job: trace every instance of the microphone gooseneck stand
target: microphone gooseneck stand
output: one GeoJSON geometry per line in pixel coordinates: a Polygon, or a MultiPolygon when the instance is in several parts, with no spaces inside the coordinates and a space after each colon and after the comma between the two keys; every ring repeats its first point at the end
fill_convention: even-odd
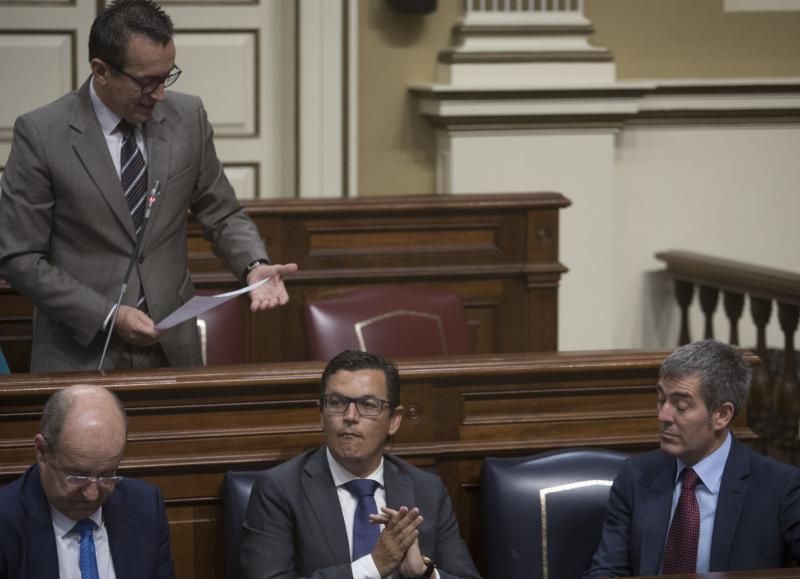
{"type": "Polygon", "coordinates": [[[104,346],[97,369],[98,371],[102,370],[102,366],[110,343],[121,302],[127,289],[127,287],[132,270],[139,253],[143,236],[153,207],[160,193],[160,181],[156,181],[155,185],[149,194],[142,225],[137,235],[135,246],[128,265],[120,290],[118,298],[114,307],[112,316],[108,326],[106,338],[104,346]]]}

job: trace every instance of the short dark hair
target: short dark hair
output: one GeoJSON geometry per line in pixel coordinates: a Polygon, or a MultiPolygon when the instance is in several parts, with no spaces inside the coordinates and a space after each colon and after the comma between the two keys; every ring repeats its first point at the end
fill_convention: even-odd
{"type": "Polygon", "coordinates": [[[378,354],[356,350],[344,350],[329,361],[322,375],[320,385],[320,397],[325,395],[328,382],[333,375],[340,370],[344,370],[352,372],[362,370],[379,370],[383,371],[385,378],[388,402],[393,408],[400,404],[400,381],[398,369],[392,362],[378,354]]]}
{"type": "MultiPolygon", "coordinates": [[[[39,431],[44,437],[48,445],[53,451],[57,450],[60,443],[60,439],[66,419],[75,404],[76,397],[72,388],[63,388],[50,396],[44,406],[40,422],[39,431]]],[[[112,391],[106,390],[114,401],[119,412],[123,419],[125,431],[127,432],[127,415],[124,406],[118,397],[112,391]]]]}
{"type": "Polygon", "coordinates": [[[171,40],[174,33],[174,27],[171,19],[157,3],[151,0],[115,0],[99,13],[92,24],[89,37],[89,60],[96,58],[120,68],[124,66],[129,39],[131,34],[141,35],[155,42],[165,45],[171,40]]]}
{"type": "Polygon", "coordinates": [[[700,380],[701,393],[708,412],[713,412],[726,402],[732,402],[735,417],[747,402],[752,372],[750,366],[736,350],[731,346],[715,340],[708,339],[695,342],[679,347],[662,364],[659,375],[661,380],[672,380],[696,377],[700,380]]]}

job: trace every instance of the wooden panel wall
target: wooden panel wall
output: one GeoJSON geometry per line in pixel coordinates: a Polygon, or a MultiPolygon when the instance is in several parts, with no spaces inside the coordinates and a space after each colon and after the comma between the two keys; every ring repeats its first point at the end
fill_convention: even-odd
{"type": "MultiPolygon", "coordinates": [[[[301,308],[307,300],[333,294],[358,286],[383,283],[442,287],[458,291],[464,299],[474,353],[498,353],[557,350],[558,285],[565,268],[558,262],[558,212],[570,202],[559,194],[533,193],[506,195],[467,195],[253,202],[246,206],[268,245],[271,258],[276,263],[298,262],[301,270],[287,283],[292,299],[287,306],[276,311],[251,315],[244,307],[247,362],[279,362],[307,360],[301,308]]],[[[14,372],[27,372],[30,351],[31,303],[0,281],[0,343],[14,372]]],[[[203,289],[227,291],[240,285],[214,254],[197,223],[192,222],[188,238],[190,265],[196,286],[203,289]]]]}
{"type": "MultiPolygon", "coordinates": [[[[123,475],[147,479],[161,487],[167,503],[179,579],[209,579],[223,576],[223,556],[221,487],[224,473],[231,469],[267,468],[323,441],[316,402],[322,363],[305,362],[289,364],[248,365],[189,370],[129,371],[78,374],[16,375],[0,378],[0,485],[20,475],[33,459],[32,441],[45,399],[57,388],[78,382],[108,385],[120,395],[129,413],[129,443],[122,466],[123,475]]],[[[658,368],[666,352],[628,352],[479,355],[400,362],[402,401],[408,412],[391,451],[421,466],[434,466],[449,490],[464,537],[480,566],[480,468],[483,456],[524,455],[560,448],[597,447],[639,451],[657,446],[655,390],[658,368]]],[[[746,440],[753,437],[740,414],[735,433],[746,440]]]]}

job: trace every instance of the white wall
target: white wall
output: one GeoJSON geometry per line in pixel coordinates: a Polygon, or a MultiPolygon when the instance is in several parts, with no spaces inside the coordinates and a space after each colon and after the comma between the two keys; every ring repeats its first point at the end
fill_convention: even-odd
{"type": "Polygon", "coordinates": [[[614,246],[614,133],[611,129],[549,130],[532,130],[482,131],[455,131],[447,136],[441,135],[440,150],[448,159],[445,181],[448,193],[491,193],[553,191],[565,194],[574,204],[560,212],[560,261],[571,270],[562,277],[559,295],[559,349],[579,350],[609,348],[613,342],[615,299],[611,277],[612,265],[615,259],[614,246]]]}
{"type": "MultiPolygon", "coordinates": [[[[613,286],[614,322],[612,343],[597,346],[614,348],[674,346],[678,337],[679,311],[674,299],[671,280],[663,274],[664,264],[652,257],[657,250],[684,249],[796,272],[800,271],[800,162],[800,125],[718,126],[626,128],[618,140],[616,170],[614,261],[608,282],[613,286]]],[[[747,304],[739,326],[742,345],[755,344],[755,331],[747,304]]],[[[703,338],[703,321],[696,292],[692,308],[691,339],[703,338]]],[[[727,340],[729,328],[720,297],[715,320],[715,336],[727,340]]],[[[781,347],[783,343],[774,307],[768,337],[771,346],[781,347]]],[[[562,335],[580,331],[580,327],[561,327],[562,335]]],[[[576,241],[563,239],[564,244],[576,241]]]]}

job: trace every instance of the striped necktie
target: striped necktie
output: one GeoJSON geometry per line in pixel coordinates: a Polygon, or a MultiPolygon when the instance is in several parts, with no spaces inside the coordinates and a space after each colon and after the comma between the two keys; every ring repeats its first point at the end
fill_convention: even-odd
{"type": "MultiPolygon", "coordinates": [[[[120,179],[137,237],[142,227],[144,220],[147,192],[147,169],[144,158],[136,142],[135,127],[126,121],[121,119],[118,127],[123,136],[120,158],[120,179]]],[[[147,313],[148,309],[145,298],[143,288],[140,287],[139,297],[137,301],[137,308],[147,313]]]]}
{"type": "Polygon", "coordinates": [[[123,135],[123,140],[120,157],[121,165],[120,176],[121,182],[133,223],[138,234],[144,220],[145,206],[145,201],[147,194],[147,168],[142,154],[137,145],[134,126],[123,120],[118,125],[123,135]]]}

